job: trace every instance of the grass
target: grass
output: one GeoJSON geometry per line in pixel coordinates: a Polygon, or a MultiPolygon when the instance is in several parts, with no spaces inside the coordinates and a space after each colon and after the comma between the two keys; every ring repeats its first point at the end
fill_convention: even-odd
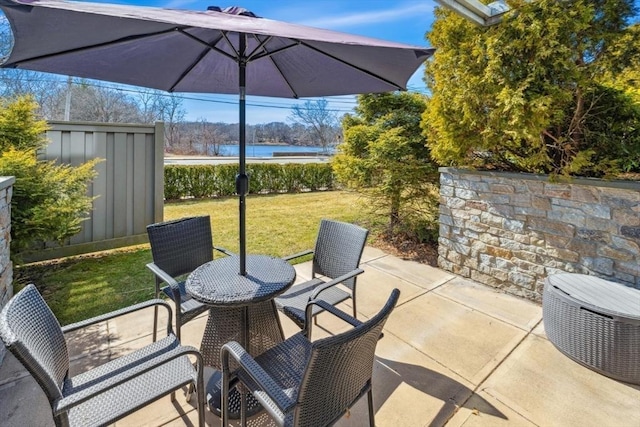
{"type": "MultiPolygon", "coordinates": [[[[329,218],[349,222],[357,222],[365,219],[359,204],[359,195],[350,192],[335,191],[294,194],[251,196],[247,198],[246,214],[247,252],[282,256],[313,247],[320,219],[329,218]]],[[[236,198],[226,198],[213,200],[176,203],[165,205],[165,219],[196,215],[210,215],[213,229],[214,244],[235,252],[239,251],[238,230],[238,202],[236,198]]]]}
{"type": "MultiPolygon", "coordinates": [[[[153,297],[154,283],[152,275],[144,265],[152,260],[149,245],[139,245],[124,249],[16,267],[16,289],[27,283],[35,283],[62,325],[64,325],[120,308],[153,297]]],[[[360,197],[354,193],[341,191],[253,196],[247,198],[247,252],[283,256],[313,247],[320,220],[326,218],[361,224],[365,226],[380,223],[380,219],[372,218],[362,210],[360,197]]],[[[166,220],[187,216],[211,215],[214,244],[238,252],[238,203],[236,198],[209,200],[193,201],[165,204],[164,216],[166,220]]]]}

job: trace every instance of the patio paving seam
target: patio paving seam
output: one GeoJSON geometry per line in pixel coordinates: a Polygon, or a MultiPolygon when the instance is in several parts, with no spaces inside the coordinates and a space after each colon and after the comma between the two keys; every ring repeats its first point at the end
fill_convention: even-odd
{"type": "Polygon", "coordinates": [[[532,421],[527,417],[520,413],[516,410],[487,391],[488,389],[481,388],[487,381],[504,363],[514,352],[529,336],[533,334],[533,330],[542,322],[541,318],[530,331],[526,331],[525,335],[518,342],[485,376],[482,380],[478,382],[478,385],[473,388],[471,393],[464,402],[461,403],[453,414],[449,417],[445,423],[445,426],[450,421],[460,408],[464,406],[478,391],[482,391],[490,395],[513,410],[521,416],[537,426],[538,424],[532,421]]]}
{"type": "MultiPolygon", "coordinates": [[[[4,380],[0,380],[0,390],[2,390],[14,386],[25,378],[32,376],[25,370],[27,369],[22,368],[21,371],[15,373],[15,375],[8,377],[4,380]]],[[[9,356],[5,355],[5,359],[9,356]]],[[[2,363],[7,363],[6,360],[2,363]]],[[[22,364],[19,365],[22,367],[22,364]]],[[[19,363],[21,362],[16,362],[19,363]]]]}
{"type": "Polygon", "coordinates": [[[413,295],[413,296],[408,298],[407,300],[402,302],[398,302],[397,307],[400,307],[405,305],[429,293],[430,293],[439,287],[447,283],[448,281],[447,279],[447,281],[439,285],[435,288],[429,289],[424,289],[423,292],[418,293],[413,295]]]}
{"type": "Polygon", "coordinates": [[[19,375],[1,383],[0,384],[0,391],[16,386],[19,382],[30,375],[25,372],[24,374],[19,375]]]}
{"type": "MultiPolygon", "coordinates": [[[[374,260],[370,260],[363,264],[378,271],[393,277],[404,281],[409,283],[413,285],[424,289],[423,285],[420,284],[413,281],[409,278],[400,276],[383,268],[378,267],[374,264],[368,264],[371,262],[383,258],[383,256],[374,260]]],[[[441,283],[436,282],[434,283],[438,283],[433,287],[427,290],[430,291],[437,289],[446,284],[452,280],[458,278],[458,276],[451,274],[451,277],[444,279],[443,278],[441,283]]],[[[428,263],[424,265],[429,266],[428,263]]]]}
{"type": "MultiPolygon", "coordinates": [[[[490,313],[472,306],[464,303],[449,296],[441,293],[437,293],[437,295],[452,302],[459,304],[473,311],[478,312],[491,318],[496,320],[507,324],[527,333],[525,336],[525,338],[543,321],[540,319],[529,329],[524,328],[511,321],[507,319],[495,316],[490,313]]],[[[438,289],[434,288],[433,290],[438,289]]]]}
{"type": "Polygon", "coordinates": [[[500,394],[492,394],[489,387],[481,390],[483,392],[495,399],[523,418],[532,424],[536,426],[540,427],[540,425],[531,419],[525,414],[519,411],[518,408],[514,408],[512,403],[503,401],[500,397],[500,394]]]}
{"type": "MultiPolygon", "coordinates": [[[[383,333],[394,337],[412,349],[416,351],[433,362],[452,374],[458,376],[473,385],[473,383],[462,375],[458,373],[449,367],[445,365],[438,360],[421,350],[409,342],[406,341],[399,336],[388,330],[389,329],[384,328],[383,333]]],[[[385,364],[382,364],[395,372],[397,372],[385,364]]],[[[470,394],[473,394],[474,390],[470,390],[473,392],[470,394]]],[[[483,378],[483,382],[485,381],[483,378]]],[[[466,398],[465,403],[467,399],[466,398]]]]}
{"type": "Polygon", "coordinates": [[[387,254],[383,254],[374,258],[369,259],[366,261],[360,263],[362,264],[367,264],[373,261],[374,261],[390,256],[387,254]]]}

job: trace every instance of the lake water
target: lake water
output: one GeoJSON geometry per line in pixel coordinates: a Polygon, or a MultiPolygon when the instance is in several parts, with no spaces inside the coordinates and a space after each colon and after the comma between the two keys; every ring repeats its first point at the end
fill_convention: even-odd
{"type": "MultiPolygon", "coordinates": [[[[322,147],[316,146],[303,146],[281,145],[246,145],[246,153],[247,157],[273,157],[274,152],[300,153],[302,152],[306,153],[311,152],[318,153],[322,153],[322,147]]],[[[226,156],[231,156],[235,157],[239,155],[239,145],[221,145],[221,155],[226,156]]]]}

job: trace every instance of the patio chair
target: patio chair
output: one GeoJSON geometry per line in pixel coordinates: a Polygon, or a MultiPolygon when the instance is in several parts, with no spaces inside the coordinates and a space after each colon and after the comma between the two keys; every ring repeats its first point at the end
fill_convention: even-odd
{"type": "MultiPolygon", "coordinates": [[[[221,352],[223,372],[222,389],[222,426],[228,426],[228,401],[230,382],[237,378],[280,426],[311,426],[316,427],[332,425],[366,393],[368,398],[369,426],[375,426],[371,380],[376,346],[387,318],[397,303],[399,291],[394,289],[384,307],[369,320],[363,323],[322,300],[309,301],[305,311],[306,324],[302,331],[254,358],[237,342],[231,342],[224,345],[221,352]],[[312,309],[317,305],[356,327],[340,334],[310,342],[312,309]],[[241,366],[233,375],[229,366],[231,357],[241,366]]],[[[246,424],[246,416],[242,415],[242,423],[246,424]]]]}
{"type": "MultiPolygon", "coordinates": [[[[206,311],[209,307],[195,300],[186,292],[184,281],[179,279],[203,264],[213,259],[213,249],[217,250],[228,255],[233,255],[223,248],[213,247],[210,216],[186,217],[185,218],[147,225],[147,229],[153,260],[147,266],[155,275],[155,297],[158,298],[162,292],[175,303],[176,321],[176,336],[181,339],[181,326],[206,311]],[[163,282],[167,285],[161,288],[163,282]]],[[[157,323],[157,309],[154,313],[154,342],[156,337],[157,323]]]]}
{"type": "Polygon", "coordinates": [[[194,385],[197,397],[199,425],[204,427],[204,388],[201,356],[195,348],[181,345],[171,330],[171,307],[163,300],[152,300],[60,328],[59,323],[34,285],[28,285],[9,301],[0,314],[0,336],[6,346],[33,376],[48,398],[56,426],[89,426],[110,424],[169,393],[174,401],[177,388],[189,386],[186,400],[190,400],[194,385]],[[126,314],[135,312],[155,305],[166,307],[168,314],[167,337],[147,346],[72,377],[69,374],[70,363],[68,349],[64,334],[73,331],[126,314]],[[189,356],[196,358],[196,367],[192,363],[189,356]]]}
{"type": "MultiPolygon", "coordinates": [[[[356,296],[356,276],[365,271],[358,268],[368,234],[368,230],[352,224],[324,219],[321,222],[314,250],[308,250],[284,258],[290,260],[313,253],[312,266],[312,279],[306,282],[292,286],[289,290],[275,299],[276,306],[300,327],[304,327],[305,317],[305,308],[308,301],[319,298],[335,306],[346,299],[352,299],[353,317],[357,317],[356,296]],[[330,280],[326,281],[318,276],[324,276],[330,280]],[[346,289],[338,287],[342,283],[346,289]]],[[[317,304],[313,310],[314,319],[323,309],[317,304]]]]}

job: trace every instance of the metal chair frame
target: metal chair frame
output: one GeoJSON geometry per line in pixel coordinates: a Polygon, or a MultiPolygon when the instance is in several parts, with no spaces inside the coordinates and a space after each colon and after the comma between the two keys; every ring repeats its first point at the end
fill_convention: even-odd
{"type": "Polygon", "coordinates": [[[63,327],[59,323],[34,285],[28,285],[9,301],[0,314],[0,336],[5,345],[33,376],[48,398],[56,426],[86,426],[111,424],[169,393],[174,401],[176,389],[188,386],[187,401],[196,387],[199,426],[204,426],[204,389],[202,357],[196,348],[181,345],[172,331],[172,318],[171,307],[163,300],[151,300],[63,327]],[[168,314],[167,337],[130,353],[72,377],[69,374],[70,361],[65,334],[88,326],[142,310],[153,306],[166,308],[168,314]],[[195,367],[190,358],[196,359],[195,367]]]}
{"type": "MultiPolygon", "coordinates": [[[[206,311],[210,308],[190,297],[185,290],[184,280],[178,281],[180,277],[192,272],[196,268],[213,259],[214,249],[229,256],[233,254],[225,249],[213,246],[210,216],[196,216],[147,225],[147,230],[153,258],[153,262],[146,265],[149,270],[153,272],[155,279],[155,297],[159,298],[162,293],[167,296],[175,303],[176,323],[175,327],[177,338],[181,339],[181,326],[206,311]],[[162,282],[168,285],[162,288],[162,282]]],[[[157,321],[157,309],[154,313],[154,340],[156,339],[157,321]]]]}
{"type": "MultiPolygon", "coordinates": [[[[228,426],[228,399],[230,387],[238,380],[243,384],[237,385],[246,388],[262,405],[279,426],[308,426],[319,427],[333,424],[364,395],[368,396],[369,426],[375,426],[373,403],[372,384],[371,380],[376,346],[388,317],[398,301],[399,291],[394,289],[384,307],[368,321],[363,323],[323,300],[310,301],[305,310],[305,326],[302,331],[254,358],[238,342],[231,342],[224,345],[221,352],[222,372],[222,427],[228,426]],[[310,342],[313,306],[319,306],[328,312],[351,324],[354,328],[340,334],[310,342]],[[241,366],[238,371],[231,371],[230,366],[231,359],[241,366]]],[[[242,404],[241,423],[246,426],[246,404],[242,404]]]]}
{"type": "MultiPolygon", "coordinates": [[[[312,276],[311,280],[293,286],[286,292],[275,299],[277,308],[294,321],[301,329],[305,323],[305,308],[308,301],[317,299],[321,299],[331,304],[336,305],[348,299],[352,299],[353,317],[357,317],[356,292],[357,276],[364,272],[359,266],[368,234],[368,230],[352,224],[326,219],[322,219],[314,250],[308,250],[283,258],[288,261],[307,255],[313,254],[312,265],[312,276]],[[346,290],[336,286],[340,284],[344,285],[346,290]],[[330,279],[328,281],[318,276],[330,279]]],[[[318,305],[313,308],[314,321],[316,316],[325,309],[318,305]]]]}

